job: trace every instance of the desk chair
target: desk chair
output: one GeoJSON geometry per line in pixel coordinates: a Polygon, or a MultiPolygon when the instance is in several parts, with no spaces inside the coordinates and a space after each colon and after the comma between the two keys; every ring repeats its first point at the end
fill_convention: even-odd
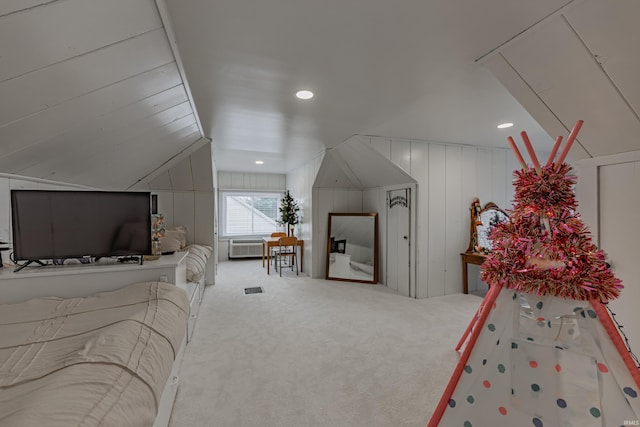
{"type": "MultiPolygon", "coordinates": [[[[287,234],[284,232],[273,232],[275,233],[271,233],[270,237],[274,238],[287,237],[287,234]]],[[[275,266],[275,255],[278,250],[278,248],[276,247],[272,247],[271,249],[271,253],[270,255],[272,259],[272,262],[275,266]]]]}
{"type": "Polygon", "coordinates": [[[291,237],[281,237],[279,240],[278,250],[276,254],[276,271],[279,267],[280,275],[282,277],[282,259],[285,258],[290,259],[291,270],[293,270],[293,266],[295,263],[296,270],[296,274],[299,275],[299,272],[297,258],[297,238],[293,236],[291,237]]]}

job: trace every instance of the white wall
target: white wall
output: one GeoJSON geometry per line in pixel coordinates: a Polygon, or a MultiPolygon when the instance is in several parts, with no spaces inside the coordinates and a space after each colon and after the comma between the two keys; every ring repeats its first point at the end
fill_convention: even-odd
{"type": "Polygon", "coordinates": [[[215,185],[214,164],[210,144],[208,144],[169,168],[169,169],[146,184],[139,185],[138,188],[148,190],[158,195],[158,212],[164,215],[166,226],[183,225],[187,227],[187,243],[197,243],[212,246],[214,250],[212,261],[208,263],[205,278],[205,284],[215,284],[215,252],[217,247],[214,224],[215,216],[215,185]]]}
{"type": "MultiPolygon", "coordinates": [[[[417,258],[416,267],[417,299],[462,292],[462,274],[460,253],[467,249],[469,238],[469,207],[473,197],[478,197],[483,205],[490,201],[505,209],[511,209],[513,196],[512,173],[519,166],[510,150],[498,148],[484,148],[424,141],[374,137],[369,137],[371,145],[382,154],[410,174],[418,183],[414,201],[417,205],[416,232],[417,258]]],[[[469,288],[472,292],[483,285],[479,279],[479,269],[475,266],[469,266],[469,288]]]]}
{"type": "Polygon", "coordinates": [[[282,174],[258,173],[246,173],[238,172],[218,171],[218,189],[223,190],[271,191],[282,192],[286,191],[286,175],[282,174]]]}
{"type": "MultiPolygon", "coordinates": [[[[213,163],[209,146],[205,146],[171,168],[147,184],[138,185],[136,190],[145,190],[158,195],[158,212],[164,214],[166,223],[170,225],[186,225],[188,233],[187,243],[200,243],[215,247],[214,225],[215,211],[213,163]]],[[[90,187],[0,173],[0,241],[11,241],[10,196],[10,189],[46,189],[63,190],[94,189],[90,187]]],[[[215,281],[215,263],[209,263],[205,282],[212,285],[215,281]]]]}
{"type": "MultiPolygon", "coordinates": [[[[239,172],[219,171],[217,174],[217,190],[224,190],[261,191],[268,191],[282,193],[286,192],[286,175],[282,174],[258,173],[247,173],[239,172]]],[[[218,238],[218,262],[227,261],[229,253],[229,238],[218,238]]],[[[292,191],[292,196],[297,197],[292,191]]]]}
{"type": "Polygon", "coordinates": [[[322,152],[310,161],[290,171],[286,176],[286,188],[290,190],[291,194],[296,200],[300,208],[301,216],[301,222],[298,226],[296,233],[298,237],[304,240],[304,260],[303,271],[313,277],[324,277],[324,266],[321,273],[317,270],[319,266],[318,256],[321,251],[316,249],[316,240],[318,237],[315,220],[322,217],[316,212],[317,205],[313,202],[316,199],[313,193],[313,184],[325,154],[326,153],[322,152]]]}
{"type": "MultiPolygon", "coordinates": [[[[469,238],[469,207],[473,198],[478,197],[483,205],[491,201],[506,209],[511,209],[514,190],[512,184],[514,170],[519,167],[510,149],[486,148],[413,140],[373,137],[361,137],[386,158],[394,163],[416,180],[413,199],[416,210],[413,242],[416,246],[415,275],[415,293],[418,298],[424,298],[462,292],[462,273],[460,253],[467,249],[469,238]]],[[[326,250],[327,218],[329,212],[380,212],[380,231],[381,281],[385,278],[384,257],[385,195],[390,186],[360,189],[330,188],[313,188],[313,233],[314,245],[312,277],[324,277],[326,250]]],[[[483,285],[479,279],[479,267],[469,265],[469,287],[472,292],[483,285]]],[[[549,153],[540,152],[539,156],[545,157],[549,153]]],[[[309,170],[314,169],[310,163],[309,170]]]]}
{"type": "Polygon", "coordinates": [[[640,199],[637,195],[640,184],[640,150],[617,155],[605,156],[576,162],[575,166],[578,177],[576,193],[579,204],[578,209],[582,219],[590,229],[595,243],[607,254],[615,275],[622,280],[624,287],[619,298],[609,304],[610,309],[616,314],[616,319],[625,327],[624,331],[628,338],[632,349],[636,355],[640,354],[640,330],[636,327],[640,322],[640,315],[637,308],[640,300],[640,288],[638,281],[640,270],[637,259],[640,230],[638,226],[638,213],[640,209],[640,199]]]}

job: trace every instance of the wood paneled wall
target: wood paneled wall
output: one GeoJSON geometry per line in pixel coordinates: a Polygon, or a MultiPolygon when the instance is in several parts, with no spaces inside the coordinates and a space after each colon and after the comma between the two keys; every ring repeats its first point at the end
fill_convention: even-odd
{"type": "Polygon", "coordinates": [[[116,190],[127,190],[162,166],[169,160],[200,144],[203,136],[156,3],[152,0],[69,0],[63,1],[29,0],[3,2],[0,6],[0,49],[2,60],[0,75],[0,167],[3,172],[116,190]]]}
{"type": "MultiPolygon", "coordinates": [[[[479,197],[482,204],[491,201],[506,209],[511,209],[513,194],[513,171],[519,166],[509,150],[497,148],[484,148],[424,141],[374,137],[362,137],[384,156],[407,172],[418,184],[412,201],[417,204],[415,237],[416,253],[416,294],[419,299],[462,292],[462,274],[460,254],[468,245],[469,207],[473,197],[479,197]]],[[[385,191],[384,187],[358,189],[332,188],[313,188],[313,266],[311,270],[312,277],[323,277],[326,239],[327,214],[332,211],[385,211],[380,193],[385,191]]],[[[474,290],[481,285],[478,278],[479,270],[476,266],[469,266],[470,290],[474,290]]],[[[292,174],[286,180],[296,179],[297,174],[292,174]]],[[[384,241],[380,249],[384,254],[384,241]]],[[[310,170],[317,166],[309,164],[310,170]]],[[[307,227],[310,222],[307,217],[307,227]]]]}
{"type": "Polygon", "coordinates": [[[640,321],[640,315],[637,309],[640,292],[637,282],[640,271],[637,260],[637,243],[640,238],[640,230],[637,225],[640,200],[636,195],[640,184],[640,150],[625,153],[582,160],[575,163],[578,180],[576,187],[576,195],[579,203],[578,210],[582,219],[590,229],[594,242],[606,253],[615,275],[622,280],[624,287],[619,298],[610,302],[609,308],[616,314],[616,318],[623,326],[632,349],[637,356],[640,351],[640,331],[636,326],[640,321]]]}
{"type": "Polygon", "coordinates": [[[317,226],[322,224],[322,218],[317,212],[318,203],[313,191],[312,187],[323,160],[325,153],[321,152],[309,162],[289,172],[286,176],[286,188],[290,190],[292,196],[296,199],[301,210],[301,223],[298,227],[298,237],[304,239],[305,243],[304,263],[303,270],[315,278],[324,277],[324,268],[320,273],[320,262],[318,258],[323,251],[321,240],[318,239],[318,233],[317,226]]]}
{"type": "Polygon", "coordinates": [[[567,136],[579,118],[585,121],[569,157],[574,160],[639,150],[638,137],[640,133],[640,93],[637,82],[640,65],[636,52],[640,31],[636,22],[640,12],[640,3],[633,1],[606,2],[595,0],[577,2],[553,15],[494,50],[481,61],[539,124],[554,138],[559,135],[567,136]]]}
{"type": "MultiPolygon", "coordinates": [[[[491,201],[504,208],[511,208],[513,195],[512,172],[519,166],[510,151],[505,149],[445,144],[425,141],[370,137],[370,142],[374,148],[406,171],[418,182],[416,194],[413,201],[417,203],[416,234],[415,242],[417,251],[416,291],[418,299],[462,292],[462,275],[460,254],[468,245],[469,207],[473,198],[478,197],[482,204],[491,201]]],[[[478,267],[470,266],[470,290],[474,290],[479,286],[478,267]]]]}
{"type": "Polygon", "coordinates": [[[220,190],[243,190],[270,191],[283,192],[287,189],[286,184],[286,174],[267,174],[249,173],[220,171],[218,174],[218,184],[220,190]]]}
{"type": "Polygon", "coordinates": [[[213,263],[209,263],[205,279],[207,284],[213,284],[215,280],[215,266],[217,262],[216,215],[215,209],[216,205],[215,168],[210,143],[206,145],[174,165],[147,184],[138,185],[138,187],[149,190],[158,195],[158,212],[164,214],[166,225],[184,225],[187,229],[187,242],[204,244],[214,247],[213,263]]]}

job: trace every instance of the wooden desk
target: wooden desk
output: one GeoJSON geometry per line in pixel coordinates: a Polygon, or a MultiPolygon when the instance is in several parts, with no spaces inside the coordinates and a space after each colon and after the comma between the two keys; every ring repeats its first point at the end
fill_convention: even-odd
{"type": "Polygon", "coordinates": [[[463,293],[468,295],[468,272],[467,270],[468,264],[481,265],[487,257],[483,253],[465,252],[461,253],[462,261],[463,285],[463,293]]]}
{"type": "MultiPolygon", "coordinates": [[[[271,253],[270,248],[279,246],[279,238],[262,238],[262,265],[264,269],[265,263],[265,253],[266,251],[267,269],[268,274],[270,274],[270,255],[271,253]]],[[[300,272],[303,272],[304,242],[302,239],[297,239],[297,246],[299,246],[300,258],[300,272]]]]}

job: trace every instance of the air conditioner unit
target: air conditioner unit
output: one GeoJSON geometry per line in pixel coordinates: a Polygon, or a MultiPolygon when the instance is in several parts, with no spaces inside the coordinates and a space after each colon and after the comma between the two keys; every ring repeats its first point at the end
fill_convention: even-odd
{"type": "Polygon", "coordinates": [[[241,258],[262,257],[262,240],[254,239],[231,239],[229,242],[229,258],[241,258]]]}

